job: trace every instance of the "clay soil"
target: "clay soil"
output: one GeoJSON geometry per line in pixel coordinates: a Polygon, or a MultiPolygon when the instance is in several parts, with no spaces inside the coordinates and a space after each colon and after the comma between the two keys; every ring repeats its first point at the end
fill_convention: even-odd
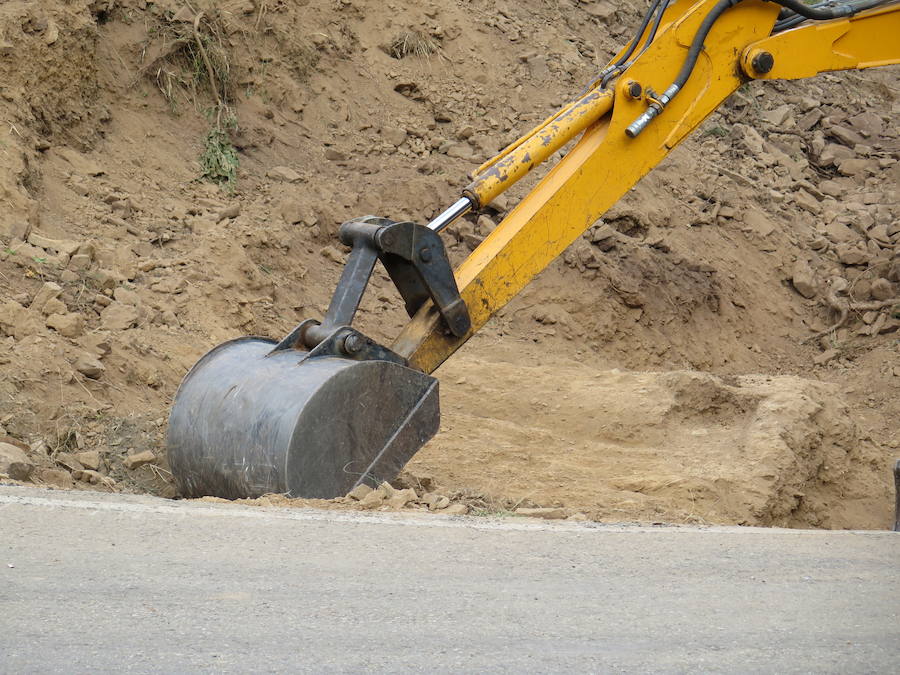
{"type": "MultiPolygon", "coordinates": [[[[474,168],[580,91],[636,26],[644,6],[615,0],[417,2],[232,0],[207,4],[134,0],[12,0],[0,4],[0,438],[0,472],[8,479],[66,488],[137,491],[176,496],[162,443],[169,406],[186,369],[215,344],[246,333],[281,337],[302,319],[322,317],[347,253],[334,236],[341,221],[367,214],[426,221],[456,199],[474,168]]],[[[414,458],[401,479],[490,515],[532,506],[599,520],[884,529],[890,525],[894,500],[890,464],[900,453],[900,316],[900,207],[898,203],[900,70],[886,69],[825,75],[803,82],[748,83],[441,369],[443,431],[414,458]]],[[[445,234],[452,260],[464,260],[535,181],[531,179],[445,234]]],[[[358,328],[387,343],[407,320],[397,294],[380,271],[362,307],[358,328]]]]}

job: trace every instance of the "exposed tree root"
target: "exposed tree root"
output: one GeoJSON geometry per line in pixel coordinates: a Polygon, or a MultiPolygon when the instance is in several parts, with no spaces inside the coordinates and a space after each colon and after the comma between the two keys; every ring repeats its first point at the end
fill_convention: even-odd
{"type": "Polygon", "coordinates": [[[810,336],[800,342],[804,344],[832,334],[846,324],[851,311],[875,311],[900,304],[900,297],[878,301],[852,301],[842,294],[846,293],[848,288],[848,282],[840,277],[833,277],[828,284],[828,290],[825,296],[825,302],[828,307],[838,314],[838,320],[829,327],[810,336]]]}

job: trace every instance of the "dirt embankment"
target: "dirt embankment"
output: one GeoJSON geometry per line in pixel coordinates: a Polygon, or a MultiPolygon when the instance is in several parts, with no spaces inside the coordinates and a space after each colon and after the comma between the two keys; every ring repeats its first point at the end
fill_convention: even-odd
{"type": "MultiPolygon", "coordinates": [[[[230,1],[201,6],[174,2],[15,0],[0,5],[3,212],[0,226],[0,441],[16,446],[0,455],[0,473],[46,485],[172,493],[162,442],[168,405],[185,370],[211,346],[242,333],[282,336],[301,319],[322,315],[346,254],[334,237],[339,222],[366,213],[424,221],[455,199],[468,171],[547,115],[588,81],[638,21],[638,9],[617,2],[424,3],[230,1]]],[[[441,370],[445,430],[411,462],[407,479],[490,513],[545,506],[597,518],[829,527],[886,527],[891,517],[889,461],[900,452],[900,350],[895,299],[900,293],[900,162],[898,70],[829,74],[803,83],[749,83],[441,370]]],[[[381,272],[362,308],[360,328],[389,340],[405,321],[401,301],[381,272]]],[[[526,185],[448,232],[450,256],[458,262],[496,225],[526,185]]]]}

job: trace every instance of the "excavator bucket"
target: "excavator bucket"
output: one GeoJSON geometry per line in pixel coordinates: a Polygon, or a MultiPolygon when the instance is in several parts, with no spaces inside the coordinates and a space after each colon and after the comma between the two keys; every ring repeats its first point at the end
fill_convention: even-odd
{"type": "Polygon", "coordinates": [[[318,356],[295,348],[279,348],[273,340],[246,336],[223,344],[210,351],[190,370],[178,390],[170,416],[167,441],[170,465],[184,497],[211,495],[232,499],[256,497],[273,492],[295,497],[330,498],[343,495],[359,484],[390,479],[439,428],[438,382],[434,378],[393,362],[382,360],[354,360],[328,355],[318,356]]]}
{"type": "Polygon", "coordinates": [[[460,297],[449,261],[438,233],[420,225],[369,216],[342,224],[341,241],[353,247],[323,322],[307,318],[280,342],[258,337],[243,337],[215,347],[189,371],[176,394],[169,420],[167,442],[170,467],[184,497],[211,495],[230,499],[258,497],[269,492],[308,498],[331,498],[344,495],[362,482],[372,485],[394,478],[402,467],[439,429],[438,381],[431,376],[408,367],[406,358],[350,327],[376,262],[380,260],[398,287],[411,316],[430,300],[453,335],[462,336],[471,328],[467,307],[460,297]]]}

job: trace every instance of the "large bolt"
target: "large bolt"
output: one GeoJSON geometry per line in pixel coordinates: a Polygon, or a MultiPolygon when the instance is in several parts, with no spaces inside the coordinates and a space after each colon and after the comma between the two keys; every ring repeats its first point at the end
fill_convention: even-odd
{"type": "Polygon", "coordinates": [[[626,83],[625,87],[625,91],[628,97],[632,99],[638,99],[642,96],[643,91],[642,87],[640,83],[632,80],[626,83]]]}
{"type": "Polygon", "coordinates": [[[751,62],[751,66],[755,72],[760,75],[764,75],[770,72],[774,66],[774,56],[770,53],[765,51],[761,51],[755,54],[751,62]]]}
{"type": "Polygon", "coordinates": [[[364,341],[362,337],[356,334],[352,333],[344,338],[343,349],[347,354],[352,355],[359,353],[364,347],[364,341]]]}
{"type": "Polygon", "coordinates": [[[426,263],[430,262],[432,258],[432,253],[430,248],[426,246],[421,248],[419,252],[419,256],[422,261],[426,263]]]}

